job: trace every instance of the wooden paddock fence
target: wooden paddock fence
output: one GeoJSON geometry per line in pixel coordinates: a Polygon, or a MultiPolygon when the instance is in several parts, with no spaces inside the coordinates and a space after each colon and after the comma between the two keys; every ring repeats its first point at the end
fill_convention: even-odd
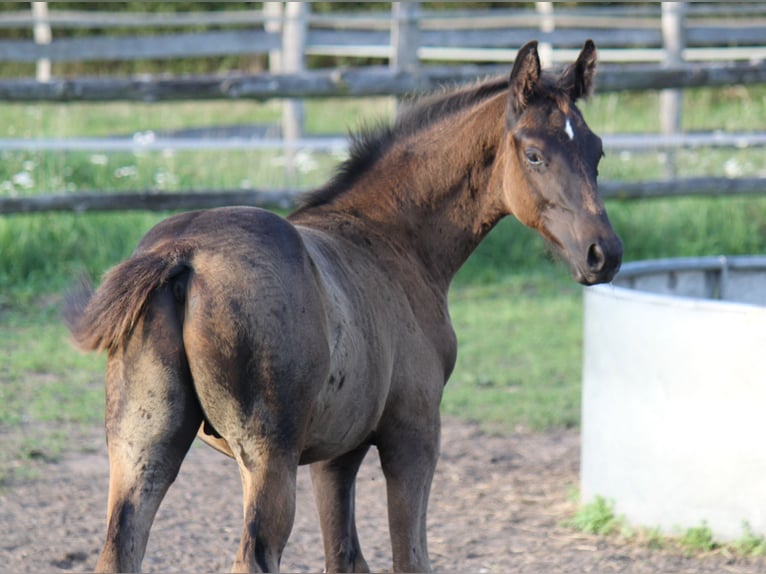
{"type": "MultiPolygon", "coordinates": [[[[76,213],[131,210],[150,211],[184,210],[203,209],[232,205],[246,205],[283,210],[295,208],[301,193],[296,190],[274,189],[247,189],[203,190],[171,192],[160,192],[150,189],[123,192],[108,192],[94,191],[47,194],[22,197],[0,197],[0,215],[51,212],[71,212],[76,213]]],[[[702,177],[660,181],[628,182],[603,181],[599,183],[599,191],[605,199],[629,200],[690,196],[724,197],[728,196],[761,195],[766,191],[766,181],[761,178],[741,178],[702,177]]]]}
{"type": "MultiPolygon", "coordinates": [[[[594,38],[600,53],[599,91],[662,90],[661,138],[622,138],[623,149],[639,147],[652,139],[668,149],[695,146],[764,146],[764,134],[686,134],[680,131],[680,90],[688,87],[766,84],[766,4],[715,2],[657,2],[650,6],[623,5],[562,7],[554,2],[537,2],[534,8],[512,7],[488,10],[427,10],[417,2],[393,2],[389,11],[317,14],[307,2],[266,2],[254,10],[223,9],[213,12],[143,13],[110,11],[107,3],[95,4],[93,10],[59,11],[54,3],[32,2],[32,8],[0,13],[0,38],[3,30],[28,31],[21,38],[0,40],[0,62],[34,63],[35,78],[0,78],[0,102],[163,101],[285,98],[282,131],[285,139],[262,143],[277,148],[300,147],[303,141],[301,98],[400,95],[506,72],[519,46],[530,38],[540,39],[543,61],[553,65],[572,60],[586,37],[594,38]],[[257,73],[233,69],[217,75],[157,75],[75,77],[57,76],[57,67],[70,62],[159,60],[257,54],[268,60],[268,70],[257,73]],[[307,69],[307,62],[319,56],[341,57],[352,63],[356,58],[380,59],[379,66],[307,69]]],[[[0,198],[0,214],[57,210],[76,211],[124,209],[188,209],[235,203],[286,207],[296,196],[283,190],[216,190],[164,193],[148,190],[120,193],[87,192],[0,198]]],[[[641,183],[603,182],[603,195],[625,199],[695,194],[718,195],[764,193],[766,179],[693,178],[641,183]]],[[[0,149],[29,147],[30,141],[0,140],[0,149]]],[[[53,143],[31,142],[40,150],[53,143]]],[[[178,140],[162,143],[168,147],[179,145],[178,140]]]]}

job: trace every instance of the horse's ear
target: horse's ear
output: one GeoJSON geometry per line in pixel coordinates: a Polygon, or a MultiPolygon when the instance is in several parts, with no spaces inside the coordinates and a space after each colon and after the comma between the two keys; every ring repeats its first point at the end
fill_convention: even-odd
{"type": "Polygon", "coordinates": [[[509,82],[510,87],[508,109],[515,115],[519,115],[526,107],[534,93],[541,74],[541,66],[537,48],[537,41],[530,41],[519,50],[512,69],[509,82]]]}
{"type": "Polygon", "coordinates": [[[588,38],[585,43],[575,63],[567,67],[562,75],[562,83],[573,101],[583,98],[587,98],[591,93],[593,88],[597,61],[597,51],[594,42],[588,38]]]}

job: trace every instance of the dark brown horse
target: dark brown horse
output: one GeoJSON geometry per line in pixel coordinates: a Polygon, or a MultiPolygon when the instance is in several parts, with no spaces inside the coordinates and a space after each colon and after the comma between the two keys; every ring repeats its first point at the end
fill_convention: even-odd
{"type": "Polygon", "coordinates": [[[332,180],[285,220],[260,208],[234,207],[181,214],[167,219],[148,232],[130,258],[109,271],[97,292],[69,305],[68,316],[75,341],[84,350],[108,350],[106,381],[106,426],[110,467],[106,541],[98,563],[98,570],[139,570],[153,518],[196,435],[237,460],[243,487],[244,527],[233,570],[276,571],[294,520],[297,466],[309,463],[320,516],[327,571],[366,571],[355,527],[354,488],[357,469],[371,444],[377,447],[386,481],[394,571],[429,571],[425,521],[430,486],[439,451],[441,395],[456,359],[456,340],[446,304],[451,279],[478,244],[502,217],[511,214],[546,238],[570,264],[575,278],[586,285],[611,280],[621,264],[622,247],[610,224],[597,189],[597,166],[602,155],[601,140],[589,129],[574,102],[590,92],[596,65],[596,47],[588,40],[575,63],[557,75],[542,72],[535,42],[523,46],[508,77],[420,100],[390,126],[354,139],[350,157],[332,180]]]}

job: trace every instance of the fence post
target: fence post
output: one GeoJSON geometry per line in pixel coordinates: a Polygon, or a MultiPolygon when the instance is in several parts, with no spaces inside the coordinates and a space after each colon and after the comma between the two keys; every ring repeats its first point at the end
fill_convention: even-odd
{"type": "MultiPolygon", "coordinates": [[[[546,34],[550,34],[555,30],[554,7],[554,2],[535,2],[536,11],[540,14],[540,31],[546,34]]],[[[547,68],[553,64],[553,45],[549,42],[540,42],[538,50],[542,66],[547,68]]]]}
{"type": "MultiPolygon", "coordinates": [[[[686,44],[685,31],[685,2],[661,2],[662,10],[662,29],[664,56],[663,63],[667,65],[678,65],[683,63],[683,52],[686,44]]],[[[661,90],[660,99],[660,126],[662,134],[669,135],[680,133],[682,124],[682,109],[683,91],[676,89],[661,90]]],[[[671,150],[667,154],[667,176],[676,176],[675,151],[671,150]]]]}
{"type": "MultiPolygon", "coordinates": [[[[51,43],[52,39],[52,33],[49,21],[48,2],[36,1],[31,2],[32,15],[34,21],[33,32],[34,42],[39,45],[46,45],[51,43]]],[[[51,75],[51,63],[49,59],[43,58],[36,61],[36,80],[40,82],[46,82],[50,81],[51,75]]]]}
{"type": "MultiPolygon", "coordinates": [[[[282,48],[280,60],[281,72],[290,73],[297,73],[305,70],[305,51],[307,35],[308,17],[310,2],[303,2],[292,1],[285,3],[283,15],[282,36],[282,48]]],[[[294,186],[297,182],[297,174],[295,158],[296,152],[295,143],[302,137],[305,115],[303,101],[299,99],[288,99],[283,102],[282,129],[282,135],[283,141],[286,145],[285,152],[286,175],[288,186],[294,186]]]]}
{"type": "Polygon", "coordinates": [[[419,67],[418,50],[420,43],[419,22],[419,2],[392,2],[391,47],[390,68],[416,73],[419,67]]]}
{"type": "MultiPolygon", "coordinates": [[[[268,1],[263,3],[264,25],[264,31],[272,33],[281,34],[283,14],[283,6],[281,1],[268,1]]],[[[279,73],[281,70],[281,50],[277,49],[269,51],[268,68],[271,73],[279,73]]]]}

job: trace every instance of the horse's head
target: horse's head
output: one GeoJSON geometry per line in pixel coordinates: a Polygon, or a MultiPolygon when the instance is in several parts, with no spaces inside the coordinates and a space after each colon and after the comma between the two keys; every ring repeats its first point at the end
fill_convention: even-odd
{"type": "Polygon", "coordinates": [[[598,164],[603,154],[601,139],[589,129],[575,103],[580,98],[588,95],[592,86],[596,63],[596,47],[589,39],[574,63],[557,76],[542,73],[536,42],[530,42],[520,49],[511,73],[506,122],[509,154],[503,187],[508,208],[522,223],[535,229],[557,249],[570,265],[575,278],[584,285],[610,281],[620,267],[623,251],[621,242],[611,226],[597,188],[598,164]]]}

